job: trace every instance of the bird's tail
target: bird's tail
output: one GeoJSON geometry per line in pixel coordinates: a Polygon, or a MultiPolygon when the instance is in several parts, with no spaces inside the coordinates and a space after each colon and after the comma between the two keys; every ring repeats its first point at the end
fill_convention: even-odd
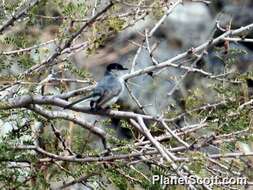
{"type": "Polygon", "coordinates": [[[93,94],[89,94],[91,95],[86,96],[75,101],[65,106],[64,109],[67,109],[71,107],[76,104],[85,100],[87,100],[95,95],[93,94]]]}

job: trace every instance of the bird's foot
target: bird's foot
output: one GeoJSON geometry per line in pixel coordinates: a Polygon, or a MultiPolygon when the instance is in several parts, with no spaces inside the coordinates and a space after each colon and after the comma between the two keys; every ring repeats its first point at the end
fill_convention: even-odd
{"type": "Polygon", "coordinates": [[[103,154],[104,156],[108,156],[113,155],[112,150],[110,148],[106,148],[105,152],[103,154]]]}

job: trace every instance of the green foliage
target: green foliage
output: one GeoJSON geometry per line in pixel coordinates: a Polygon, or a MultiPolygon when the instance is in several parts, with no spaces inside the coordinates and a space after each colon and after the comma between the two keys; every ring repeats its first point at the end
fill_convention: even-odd
{"type": "Polygon", "coordinates": [[[48,189],[50,186],[50,185],[46,179],[42,170],[39,170],[34,173],[34,177],[36,178],[36,184],[31,188],[35,190],[42,189],[40,190],[44,189],[48,189]]]}
{"type": "Polygon", "coordinates": [[[236,64],[239,57],[247,54],[247,51],[242,49],[236,48],[230,48],[227,55],[226,54],[227,58],[226,60],[225,58],[225,62],[227,65],[231,65],[236,64]]]}
{"type": "Polygon", "coordinates": [[[2,42],[8,45],[13,45],[17,48],[23,48],[29,45],[30,42],[29,41],[30,39],[24,34],[18,34],[16,35],[12,35],[6,36],[2,42]]]}
{"type": "Polygon", "coordinates": [[[96,34],[92,36],[90,36],[89,40],[91,45],[89,46],[87,50],[88,54],[92,54],[96,52],[97,49],[104,46],[105,42],[107,42],[108,39],[116,33],[121,31],[123,28],[125,24],[125,20],[121,19],[120,18],[111,16],[112,17],[108,17],[108,19],[104,20],[102,20],[100,24],[98,24],[94,25],[93,30],[93,34],[96,34]]]}
{"type": "Polygon", "coordinates": [[[52,19],[44,19],[39,17],[42,15],[51,16],[60,15],[59,10],[59,8],[56,3],[53,2],[55,1],[42,0],[44,1],[39,1],[39,3],[35,6],[28,12],[29,18],[28,23],[27,21],[27,26],[32,27],[32,26],[41,28],[42,29],[47,27],[51,25],[60,25],[61,23],[61,21],[52,19]]]}
{"type": "Polygon", "coordinates": [[[91,77],[90,73],[85,70],[75,67],[72,63],[71,65],[71,62],[67,62],[69,63],[65,64],[63,68],[66,69],[70,72],[75,74],[80,77],[84,79],[85,78],[89,78],[91,77]]]}
{"type": "Polygon", "coordinates": [[[34,59],[31,59],[30,55],[26,54],[22,54],[24,55],[20,55],[19,58],[18,62],[21,67],[22,68],[27,69],[31,67],[31,66],[35,64],[36,63],[32,60],[34,59]]]}
{"type": "Polygon", "coordinates": [[[118,138],[116,133],[114,129],[112,129],[108,128],[107,130],[106,128],[106,132],[109,134],[110,134],[111,137],[108,141],[109,143],[114,145],[115,147],[118,146],[123,146],[128,144],[129,142],[127,140],[118,138]]]}
{"type": "Polygon", "coordinates": [[[25,179],[26,176],[25,175],[20,168],[17,168],[13,167],[13,169],[6,169],[9,167],[3,162],[1,162],[0,165],[0,175],[1,187],[6,187],[14,189],[20,189],[17,187],[28,188],[29,188],[29,185],[22,182],[20,179],[25,179]]]}
{"type": "Polygon", "coordinates": [[[249,126],[249,120],[246,113],[243,113],[237,117],[232,118],[231,120],[227,121],[224,122],[222,126],[221,124],[222,130],[222,132],[230,132],[237,131],[245,129],[249,126]]]}
{"type": "Polygon", "coordinates": [[[229,48],[226,54],[224,54],[224,47],[219,48],[215,47],[214,50],[214,54],[217,56],[215,57],[219,59],[227,66],[225,67],[230,67],[238,63],[242,57],[243,56],[247,55],[247,51],[243,49],[239,48],[229,48]]]}
{"type": "MultiPolygon", "coordinates": [[[[155,165],[151,167],[150,175],[150,179],[152,180],[152,176],[158,175],[159,176],[167,176],[165,177],[171,176],[172,173],[171,168],[167,167],[162,167],[155,165]]],[[[154,185],[152,182],[145,180],[142,181],[144,182],[140,185],[145,189],[150,190],[160,190],[164,189],[162,183],[161,185],[159,181],[154,183],[154,185]]],[[[143,171],[143,169],[140,169],[140,171],[143,171]]],[[[147,173],[146,171],[145,174],[147,173]]]]}
{"type": "Polygon", "coordinates": [[[99,150],[94,149],[89,143],[92,143],[91,138],[93,136],[89,136],[89,132],[85,129],[75,128],[72,135],[73,143],[72,149],[77,153],[83,155],[83,154],[85,155],[89,152],[91,154],[97,154],[95,153],[99,150]]]}
{"type": "Polygon", "coordinates": [[[153,184],[149,182],[145,181],[142,183],[142,187],[146,190],[163,190],[164,189],[161,184],[157,183],[153,184]]]}
{"type": "Polygon", "coordinates": [[[107,20],[106,26],[107,25],[108,25],[108,29],[112,31],[117,32],[121,31],[125,23],[125,21],[117,17],[109,17],[107,20]]]}
{"type": "Polygon", "coordinates": [[[65,16],[70,16],[75,13],[76,9],[76,5],[73,3],[72,2],[68,3],[68,4],[64,6],[63,10],[63,14],[67,15],[65,16]]]}
{"type": "Polygon", "coordinates": [[[156,1],[153,5],[154,8],[153,9],[151,13],[153,17],[157,19],[158,21],[165,13],[163,9],[163,6],[159,3],[162,3],[160,1],[156,1]]]}
{"type": "Polygon", "coordinates": [[[189,90],[189,94],[186,99],[185,102],[186,102],[186,106],[189,110],[195,107],[197,107],[201,105],[203,105],[206,100],[205,99],[204,93],[206,93],[199,88],[195,88],[197,89],[189,90]]]}
{"type": "Polygon", "coordinates": [[[4,7],[6,11],[10,13],[16,10],[16,9],[20,4],[22,1],[23,0],[17,0],[13,1],[6,1],[5,6],[6,7],[4,7]]]}
{"type": "Polygon", "coordinates": [[[157,175],[161,176],[161,175],[165,176],[169,176],[171,173],[172,172],[170,167],[168,167],[164,168],[166,167],[162,167],[154,165],[152,168],[152,175],[157,175]]]}
{"type": "Polygon", "coordinates": [[[63,14],[66,16],[72,17],[77,16],[81,16],[85,15],[88,10],[88,8],[86,4],[84,3],[75,3],[69,2],[68,4],[63,6],[63,14]]]}
{"type": "Polygon", "coordinates": [[[8,64],[8,57],[4,55],[0,55],[0,71],[2,71],[2,70],[10,68],[10,67],[12,65],[8,64]]]}
{"type": "Polygon", "coordinates": [[[122,176],[117,172],[114,170],[109,170],[111,171],[107,171],[107,174],[109,178],[116,186],[117,187],[121,190],[127,190],[128,184],[127,179],[122,176]]]}
{"type": "Polygon", "coordinates": [[[242,135],[241,135],[237,137],[238,141],[243,142],[249,144],[251,144],[253,141],[253,133],[252,128],[250,128],[249,132],[249,136],[248,134],[242,135]]]}
{"type": "Polygon", "coordinates": [[[191,158],[195,158],[197,160],[194,160],[190,162],[189,162],[188,166],[190,170],[195,171],[193,172],[201,176],[206,176],[204,175],[208,172],[204,172],[207,170],[205,170],[205,166],[206,160],[203,154],[204,153],[196,152],[192,152],[191,151],[190,155],[190,157],[188,152],[188,156],[191,158]]]}

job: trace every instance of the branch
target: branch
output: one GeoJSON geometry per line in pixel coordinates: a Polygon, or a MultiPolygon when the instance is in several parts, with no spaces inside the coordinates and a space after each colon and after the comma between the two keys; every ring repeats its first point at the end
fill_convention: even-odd
{"type": "Polygon", "coordinates": [[[32,50],[34,49],[38,49],[40,47],[45,46],[49,44],[54,43],[58,40],[56,39],[52,39],[54,40],[50,40],[36,45],[29,47],[21,49],[14,50],[2,52],[1,54],[5,55],[18,54],[23,52],[27,52],[32,50]]]}
{"type": "Polygon", "coordinates": [[[138,108],[142,110],[144,114],[147,114],[147,112],[146,112],[144,107],[134,95],[127,82],[126,81],[125,86],[129,94],[132,99],[136,104],[138,107],[138,108]]]}
{"type": "MultiPolygon", "coordinates": [[[[106,156],[90,156],[82,158],[76,158],[78,157],[72,155],[66,156],[58,155],[48,152],[41,148],[37,146],[33,145],[19,145],[15,147],[14,148],[14,149],[19,150],[33,150],[50,158],[50,159],[45,158],[38,160],[41,162],[49,162],[53,160],[84,163],[95,162],[103,163],[112,161],[121,160],[132,161],[138,159],[142,156],[155,155],[160,154],[159,150],[154,150],[139,152],[121,154],[106,156]]],[[[251,157],[253,156],[253,152],[249,152],[237,152],[217,154],[211,154],[207,155],[208,160],[209,159],[234,158],[236,159],[242,157],[251,157]]],[[[196,157],[190,157],[192,158],[184,157],[178,157],[176,162],[190,162],[195,160],[199,160],[202,158],[196,157]]],[[[176,153],[177,152],[182,151],[187,149],[183,145],[178,147],[168,149],[168,151],[176,153]]],[[[21,162],[30,162],[26,160],[25,160],[21,162]]],[[[0,160],[3,161],[10,161],[8,160],[0,160]]],[[[16,162],[15,160],[11,160],[11,161],[16,162]]]]}
{"type": "MultiPolygon", "coordinates": [[[[162,17],[151,30],[148,34],[147,32],[146,38],[147,44],[148,42],[148,38],[150,38],[160,26],[168,16],[174,9],[175,7],[181,3],[182,3],[182,0],[179,0],[177,1],[173,4],[172,2],[171,7],[168,8],[165,13],[162,17]]],[[[138,57],[141,52],[143,45],[142,46],[139,47],[136,53],[132,63],[130,73],[134,73],[134,68],[136,64],[136,61],[138,57]]],[[[143,44],[144,44],[145,41],[143,41],[143,44]]],[[[155,61],[153,59],[151,60],[155,61]]],[[[157,63],[156,60],[155,63],[157,63]]],[[[154,57],[150,57],[152,58],[154,57]]]]}
{"type": "Polygon", "coordinates": [[[238,107],[238,110],[241,110],[245,107],[249,105],[253,104],[253,99],[250,100],[244,103],[238,107]]]}
{"type": "Polygon", "coordinates": [[[188,177],[180,171],[178,166],[177,165],[175,161],[177,161],[177,157],[175,156],[167,149],[154,138],[147,128],[142,118],[140,117],[138,117],[137,119],[138,121],[139,126],[143,130],[139,132],[141,132],[145,135],[156,148],[158,151],[162,156],[170,165],[177,174],[179,176],[184,180],[185,184],[189,186],[190,189],[197,189],[192,185],[194,184],[189,183],[188,179],[187,179],[188,177]]]}
{"type": "Polygon", "coordinates": [[[41,70],[45,65],[49,65],[58,57],[62,54],[63,50],[70,47],[73,41],[89,26],[95,22],[97,18],[104,14],[106,12],[112,7],[114,3],[111,0],[110,3],[104,8],[99,12],[97,14],[90,18],[90,20],[85,23],[78,31],[69,37],[70,38],[66,40],[63,46],[58,48],[55,53],[50,56],[47,60],[39,64],[33,66],[24,73],[24,74],[28,74],[32,72],[41,70]]]}
{"type": "Polygon", "coordinates": [[[138,121],[139,125],[142,130],[143,131],[139,131],[142,132],[149,140],[152,144],[153,144],[167,162],[168,161],[170,164],[177,159],[170,151],[165,151],[165,148],[154,138],[145,125],[145,124],[142,118],[138,117],[138,121]]]}
{"type": "Polygon", "coordinates": [[[47,118],[52,119],[58,119],[58,118],[66,120],[71,121],[76,124],[77,124],[86,129],[97,135],[103,139],[105,139],[106,133],[101,129],[100,128],[93,125],[80,118],[73,114],[68,112],[56,111],[49,111],[41,107],[35,105],[33,106],[27,106],[28,108],[29,109],[47,118]]]}
{"type": "MultiPolygon", "coordinates": [[[[62,107],[62,108],[66,107],[69,103],[68,101],[62,99],[57,96],[51,96],[31,95],[22,95],[24,96],[20,96],[13,98],[8,99],[5,103],[1,102],[0,105],[0,110],[14,109],[19,108],[24,108],[34,104],[43,105],[48,105],[62,107]]],[[[90,107],[86,107],[75,105],[70,109],[72,110],[85,113],[96,115],[100,115],[112,117],[117,118],[128,118],[126,119],[132,118],[136,119],[138,117],[142,117],[143,119],[152,120],[157,120],[157,118],[153,116],[149,115],[137,114],[138,113],[124,111],[110,110],[92,111],[91,112],[90,107]]],[[[67,114],[70,112],[60,112],[63,114],[67,114]]]]}
{"type": "MultiPolygon", "coordinates": [[[[229,158],[233,158],[237,159],[241,157],[251,157],[253,156],[253,152],[252,151],[250,152],[234,152],[230,153],[214,154],[210,154],[206,156],[209,158],[214,159],[229,158]]],[[[190,162],[195,160],[199,160],[201,158],[197,157],[192,157],[190,158],[178,158],[178,161],[183,162],[190,162]]]]}
{"type": "Polygon", "coordinates": [[[165,120],[161,120],[161,122],[163,126],[170,134],[172,136],[179,142],[185,146],[187,148],[191,147],[190,146],[187,142],[183,141],[176,133],[174,133],[164,121],[165,120]]]}
{"type": "Polygon", "coordinates": [[[218,37],[210,41],[206,42],[199,46],[195,48],[191,48],[191,49],[172,58],[160,63],[156,65],[150,66],[143,69],[140,69],[129,74],[127,74],[123,76],[124,80],[125,80],[139,76],[145,74],[149,73],[155,70],[161,69],[167,67],[171,67],[178,68],[192,72],[197,72],[209,77],[213,76],[211,75],[213,74],[203,71],[204,70],[189,67],[176,64],[175,62],[176,62],[184,58],[185,58],[190,55],[193,49],[195,54],[196,53],[199,52],[203,50],[208,46],[212,46],[217,44],[222,41],[224,41],[226,37],[235,35],[239,35],[241,33],[245,31],[250,30],[253,28],[253,23],[252,23],[248,25],[235,30],[230,30],[226,32],[218,37]]]}
{"type": "Polygon", "coordinates": [[[92,173],[85,176],[82,176],[77,179],[76,179],[64,184],[64,185],[61,186],[53,189],[54,190],[59,190],[64,189],[71,186],[76,184],[78,183],[82,183],[87,182],[87,180],[91,177],[95,175],[99,175],[96,173],[92,173]]]}
{"type": "Polygon", "coordinates": [[[253,39],[241,38],[231,38],[227,37],[223,39],[226,41],[239,42],[246,42],[253,43],[253,39]]]}
{"type": "Polygon", "coordinates": [[[23,8],[23,6],[25,3],[22,5],[21,4],[21,9],[23,10],[17,10],[10,19],[7,20],[0,28],[0,34],[11,25],[13,25],[15,21],[16,21],[24,15],[28,13],[27,12],[37,4],[41,1],[39,0],[31,0],[29,4],[28,3],[27,7],[23,8]]]}
{"type": "Polygon", "coordinates": [[[171,3],[171,7],[168,8],[170,9],[167,9],[165,13],[161,19],[160,19],[149,33],[148,36],[151,37],[159,27],[164,21],[171,12],[173,11],[176,6],[182,3],[182,0],[178,0],[174,3],[175,4],[171,3]]]}

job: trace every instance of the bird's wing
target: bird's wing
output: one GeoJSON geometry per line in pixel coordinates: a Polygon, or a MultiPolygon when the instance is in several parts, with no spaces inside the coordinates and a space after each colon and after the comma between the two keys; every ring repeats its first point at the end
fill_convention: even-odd
{"type": "Polygon", "coordinates": [[[100,98],[96,101],[96,105],[99,107],[101,107],[112,99],[116,97],[120,94],[122,90],[122,86],[118,79],[117,79],[114,77],[108,76],[110,77],[105,77],[104,80],[100,81],[100,82],[97,87],[97,89],[101,88],[104,89],[99,92],[102,92],[100,98]],[[106,89],[105,87],[106,85],[106,89]]]}
{"type": "MultiPolygon", "coordinates": [[[[103,95],[96,101],[96,105],[97,107],[101,107],[102,108],[107,107],[106,104],[110,105],[111,103],[108,104],[108,102],[109,102],[114,98],[118,96],[116,95],[119,95],[120,92],[117,94],[113,93],[107,90],[105,90],[103,95]]],[[[114,103],[113,101],[112,103],[114,103]]]]}
{"type": "Polygon", "coordinates": [[[78,103],[87,99],[92,98],[96,98],[96,105],[99,107],[103,106],[105,104],[113,98],[117,96],[121,93],[122,89],[122,86],[119,80],[116,78],[112,76],[105,76],[97,85],[93,90],[92,94],[89,95],[75,101],[65,106],[64,109],[65,109],[69,108],[78,103]]]}
{"type": "Polygon", "coordinates": [[[81,98],[77,100],[72,102],[64,107],[64,109],[67,109],[78,103],[90,98],[96,95],[93,93],[89,95],[81,98]]]}

